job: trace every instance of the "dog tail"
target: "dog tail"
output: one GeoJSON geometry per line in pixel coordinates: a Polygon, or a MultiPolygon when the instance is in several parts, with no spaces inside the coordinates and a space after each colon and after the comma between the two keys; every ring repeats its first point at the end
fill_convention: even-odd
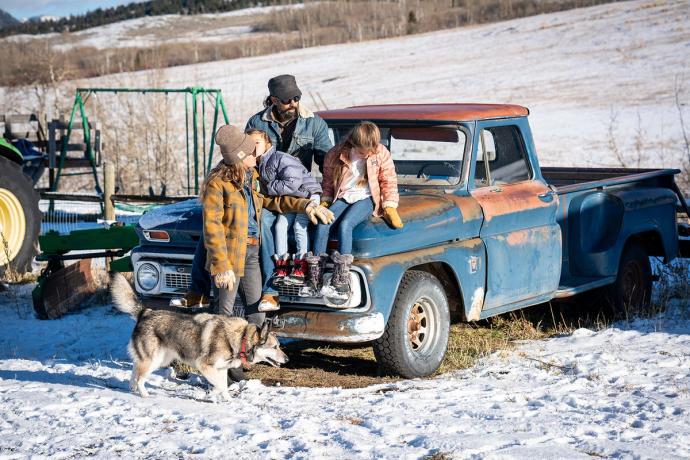
{"type": "Polygon", "coordinates": [[[132,318],[137,319],[144,308],[132,287],[122,274],[118,273],[114,273],[111,280],[110,292],[116,308],[122,312],[129,314],[132,318]]]}

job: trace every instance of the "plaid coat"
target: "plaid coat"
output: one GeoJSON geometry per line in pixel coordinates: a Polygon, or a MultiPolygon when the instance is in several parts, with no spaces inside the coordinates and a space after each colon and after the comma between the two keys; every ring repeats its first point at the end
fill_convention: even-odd
{"type": "MultiPolygon", "coordinates": [[[[232,183],[217,177],[208,182],[206,192],[202,203],[203,209],[203,233],[204,243],[208,254],[206,268],[213,275],[227,271],[232,269],[238,278],[244,275],[248,230],[248,206],[244,190],[237,187],[232,183]]],[[[310,200],[288,196],[272,197],[265,196],[259,192],[258,172],[254,170],[252,180],[252,188],[253,198],[258,224],[261,223],[260,212],[263,207],[275,212],[284,213],[304,212],[310,200]]]]}

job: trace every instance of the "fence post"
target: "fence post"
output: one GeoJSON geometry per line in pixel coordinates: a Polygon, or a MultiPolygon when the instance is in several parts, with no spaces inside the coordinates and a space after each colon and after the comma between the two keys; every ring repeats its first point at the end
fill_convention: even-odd
{"type": "MultiPolygon", "coordinates": [[[[113,163],[109,161],[104,161],[104,192],[103,196],[104,204],[104,221],[115,221],[115,213],[114,204],[111,198],[115,191],[115,168],[113,163]]],[[[112,257],[106,257],[105,261],[106,267],[106,271],[110,273],[110,265],[112,261],[112,257]]]]}
{"type": "Polygon", "coordinates": [[[114,195],[115,181],[115,169],[113,164],[109,161],[105,161],[104,164],[104,219],[107,221],[111,221],[115,220],[115,215],[114,204],[111,199],[112,195],[114,195]]]}

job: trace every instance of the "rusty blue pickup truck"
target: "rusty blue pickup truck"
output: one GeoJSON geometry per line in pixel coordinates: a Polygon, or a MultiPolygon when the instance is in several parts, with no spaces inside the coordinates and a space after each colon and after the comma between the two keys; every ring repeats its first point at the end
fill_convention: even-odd
{"type": "MultiPolygon", "coordinates": [[[[344,304],[334,304],[326,298],[305,296],[295,286],[280,287],[281,310],[272,318],[276,333],[283,337],[332,342],[371,343],[378,361],[386,370],[408,377],[426,376],[437,370],[446,352],[451,320],[474,321],[556,299],[562,299],[598,289],[614,309],[649,304],[653,277],[649,257],[659,257],[665,263],[689,253],[687,217],[688,207],[673,178],[680,170],[668,169],[540,168],[528,120],[528,109],[514,105],[474,104],[422,104],[363,106],[321,112],[335,143],[356,123],[365,119],[376,123],[395,162],[400,194],[399,212],[406,226],[401,230],[393,229],[374,216],[354,229],[352,295],[344,304]]],[[[140,244],[132,253],[136,289],[145,299],[154,300],[184,293],[190,280],[190,264],[202,227],[199,203],[193,200],[162,207],[143,216],[139,223],[140,244]]]]}

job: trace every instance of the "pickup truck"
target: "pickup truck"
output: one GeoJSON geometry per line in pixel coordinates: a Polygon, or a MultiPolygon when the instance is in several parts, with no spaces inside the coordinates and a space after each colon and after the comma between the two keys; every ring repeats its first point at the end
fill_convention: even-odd
{"type": "MultiPolygon", "coordinates": [[[[446,352],[451,319],[474,321],[556,299],[562,299],[597,289],[602,290],[614,309],[649,304],[653,278],[649,256],[662,257],[664,264],[690,251],[687,226],[680,223],[680,214],[689,210],[674,180],[677,169],[540,168],[525,107],[514,105],[474,104],[365,105],[321,112],[328,125],[334,142],[338,142],[357,121],[373,121],[381,128],[382,142],[391,151],[396,168],[400,194],[399,212],[406,226],[401,230],[390,229],[381,219],[372,217],[354,230],[353,296],[343,305],[332,304],[327,298],[301,296],[297,287],[280,287],[281,310],[272,318],[275,332],[282,337],[330,342],[371,343],[379,363],[387,370],[408,377],[428,376],[438,368],[446,352]]],[[[199,202],[192,200],[162,207],[142,216],[139,223],[140,245],[131,252],[136,289],[147,301],[183,294],[190,280],[190,265],[202,225],[199,202]]]]}

